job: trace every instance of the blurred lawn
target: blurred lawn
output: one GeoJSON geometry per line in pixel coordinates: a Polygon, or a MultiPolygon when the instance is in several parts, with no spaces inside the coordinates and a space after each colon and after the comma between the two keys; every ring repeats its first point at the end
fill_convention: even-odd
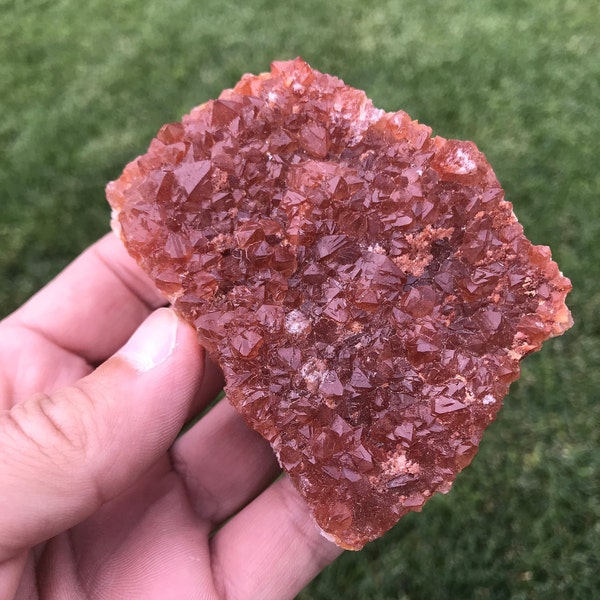
{"type": "Polygon", "coordinates": [[[237,82],[242,73],[268,70],[269,61],[303,55],[315,68],[340,75],[346,82],[366,90],[377,106],[390,110],[402,108],[443,136],[473,139],[490,159],[531,239],[553,247],[553,255],[575,286],[570,301],[576,321],[574,329],[526,361],[522,379],[513,386],[504,411],[488,433],[473,466],[460,476],[451,494],[434,498],[421,514],[408,515],[392,532],[360,553],[347,553],[300,595],[300,599],[519,599],[600,598],[599,440],[600,402],[600,13],[597,0],[430,0],[344,1],[120,0],[0,0],[0,315],[15,308],[92,241],[108,230],[109,212],[102,193],[106,181],[117,176],[125,162],[144,150],[159,126],[237,82]]]}

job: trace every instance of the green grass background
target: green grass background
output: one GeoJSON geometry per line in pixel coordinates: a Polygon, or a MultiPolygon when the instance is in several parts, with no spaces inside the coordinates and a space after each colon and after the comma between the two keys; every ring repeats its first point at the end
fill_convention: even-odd
{"type": "Polygon", "coordinates": [[[339,75],[348,83],[366,90],[377,106],[390,110],[403,109],[444,136],[474,140],[490,159],[531,240],[553,247],[553,255],[575,286],[569,302],[577,325],[525,362],[522,379],[513,386],[500,417],[487,434],[472,467],[460,475],[451,494],[431,500],[422,513],[409,515],[391,532],[359,553],[347,553],[302,593],[300,599],[519,599],[600,598],[599,440],[600,408],[600,11],[597,0],[390,0],[372,3],[368,0],[173,0],[162,2],[151,0],[0,0],[0,314],[13,310],[92,241],[108,230],[109,212],[102,193],[106,181],[117,176],[125,163],[144,150],[159,126],[234,84],[244,72],[267,71],[270,61],[303,55],[315,68],[339,75]]]}

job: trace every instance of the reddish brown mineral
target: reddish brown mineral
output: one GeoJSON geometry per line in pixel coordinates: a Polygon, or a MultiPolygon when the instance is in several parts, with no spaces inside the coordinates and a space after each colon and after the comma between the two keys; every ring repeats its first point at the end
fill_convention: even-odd
{"type": "Polygon", "coordinates": [[[114,227],[131,253],[183,316],[197,328],[199,339],[225,372],[227,396],[249,424],[267,439],[325,535],[344,548],[357,549],[387,531],[407,512],[418,510],[436,492],[447,492],[457,473],[471,462],[485,428],[494,419],[511,382],[518,378],[520,359],[572,325],[564,300],[571,284],[559,271],[547,247],[532,245],[525,237],[489,164],[473,143],[431,137],[431,129],[412,120],[405,112],[389,113],[374,108],[364,93],[297,60],[273,63],[270,74],[245,75],[235,88],[196,108],[179,123],[164,125],[146,153],[129,164],[120,178],[106,188],[114,212],[114,227]]]}

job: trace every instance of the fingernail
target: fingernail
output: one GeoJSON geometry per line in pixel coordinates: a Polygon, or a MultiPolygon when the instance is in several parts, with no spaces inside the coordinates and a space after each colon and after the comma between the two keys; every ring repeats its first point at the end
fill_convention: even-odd
{"type": "Polygon", "coordinates": [[[179,320],[173,310],[166,308],[161,308],[156,311],[142,323],[133,335],[117,354],[128,361],[137,371],[146,372],[161,364],[171,356],[176,345],[177,332],[179,320]]]}

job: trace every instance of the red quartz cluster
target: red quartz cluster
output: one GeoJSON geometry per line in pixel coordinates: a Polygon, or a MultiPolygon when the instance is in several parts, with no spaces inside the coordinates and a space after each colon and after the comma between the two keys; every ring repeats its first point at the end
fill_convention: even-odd
{"type": "Polygon", "coordinates": [[[473,143],[432,137],[430,128],[413,121],[405,112],[387,113],[374,107],[364,93],[297,60],[273,63],[270,74],[245,75],[235,88],[196,108],[179,123],[163,125],[146,154],[132,161],[118,180],[109,184],[106,193],[114,211],[113,225],[130,252],[183,317],[197,328],[199,339],[224,371],[228,398],[253,428],[267,439],[325,535],[344,548],[357,549],[387,531],[407,512],[418,510],[436,492],[447,492],[457,473],[471,462],[486,426],[494,419],[511,382],[518,378],[520,359],[572,325],[564,299],[571,285],[551,259],[548,247],[533,246],[525,237],[489,164],[473,143]]]}

